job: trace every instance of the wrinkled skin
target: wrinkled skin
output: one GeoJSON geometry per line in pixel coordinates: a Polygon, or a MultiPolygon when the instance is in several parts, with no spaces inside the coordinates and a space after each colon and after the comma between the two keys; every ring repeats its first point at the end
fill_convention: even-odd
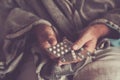
{"type": "Polygon", "coordinates": [[[97,25],[93,25],[88,27],[81,31],[81,33],[78,40],[74,43],[73,48],[75,50],[77,50],[84,46],[84,48],[90,52],[94,52],[98,39],[102,37],[107,36],[109,33],[109,28],[103,24],[95,24],[97,25]]]}
{"type": "MultiPolygon", "coordinates": [[[[109,31],[109,28],[103,24],[96,24],[94,25],[88,26],[88,27],[81,31],[80,35],[78,39],[78,41],[77,39],[75,43],[74,43],[72,48],[75,50],[77,50],[81,48],[82,47],[83,47],[87,50],[91,52],[94,52],[98,39],[101,37],[108,35],[109,31]]],[[[41,48],[42,47],[44,49],[51,47],[52,45],[56,45],[57,43],[57,39],[55,34],[53,30],[50,26],[46,25],[40,25],[35,28],[35,32],[37,36],[38,42],[41,48]]],[[[62,64],[59,60],[58,62],[60,62],[57,64],[61,65],[66,64],[70,64],[68,63],[70,62],[63,63],[62,64]]],[[[76,60],[72,62],[71,61],[70,63],[77,62],[81,60],[76,60]]]]}
{"type": "Polygon", "coordinates": [[[55,34],[53,30],[50,26],[46,25],[40,25],[36,27],[35,28],[35,33],[37,36],[38,42],[40,46],[41,47],[45,49],[46,48],[48,48],[52,46],[52,45],[56,45],[57,43],[57,39],[55,34]]]}

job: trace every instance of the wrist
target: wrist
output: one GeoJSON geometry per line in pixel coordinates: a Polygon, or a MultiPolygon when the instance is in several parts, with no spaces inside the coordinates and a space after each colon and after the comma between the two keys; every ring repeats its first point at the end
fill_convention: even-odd
{"type": "Polygon", "coordinates": [[[91,26],[93,28],[94,32],[94,34],[95,34],[97,38],[105,37],[108,36],[109,32],[110,34],[110,29],[104,24],[95,24],[91,26]]]}
{"type": "Polygon", "coordinates": [[[120,29],[119,25],[114,22],[111,21],[103,18],[104,19],[98,19],[94,20],[91,24],[90,22],[90,26],[93,25],[98,24],[102,24],[107,25],[105,26],[109,28],[109,35],[108,33],[107,37],[112,38],[119,38],[120,36],[119,37],[120,29]]]}

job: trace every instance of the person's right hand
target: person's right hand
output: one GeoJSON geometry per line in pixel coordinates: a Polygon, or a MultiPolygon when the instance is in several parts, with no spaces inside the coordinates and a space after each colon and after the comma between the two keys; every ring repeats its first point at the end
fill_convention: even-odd
{"type": "Polygon", "coordinates": [[[36,37],[37,35],[38,42],[41,48],[45,49],[57,44],[57,41],[56,36],[54,31],[51,27],[47,25],[41,24],[42,25],[35,26],[34,30],[35,32],[36,37]]]}

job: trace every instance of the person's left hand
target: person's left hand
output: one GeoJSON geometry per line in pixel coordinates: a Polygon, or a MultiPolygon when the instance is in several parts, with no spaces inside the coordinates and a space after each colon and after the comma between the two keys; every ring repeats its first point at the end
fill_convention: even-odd
{"type": "Polygon", "coordinates": [[[44,24],[40,24],[38,25],[33,28],[35,36],[36,36],[37,41],[38,45],[41,49],[43,52],[43,53],[47,53],[47,56],[48,54],[50,58],[52,59],[57,58],[55,56],[51,55],[49,55],[49,53],[45,50],[52,46],[56,45],[57,43],[57,38],[55,33],[51,26],[44,24]]]}

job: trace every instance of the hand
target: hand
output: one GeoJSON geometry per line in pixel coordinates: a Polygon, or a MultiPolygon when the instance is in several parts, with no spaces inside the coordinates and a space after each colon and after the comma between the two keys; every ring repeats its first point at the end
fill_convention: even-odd
{"type": "Polygon", "coordinates": [[[56,35],[55,34],[53,30],[50,26],[42,24],[41,25],[35,26],[34,30],[38,40],[38,42],[41,48],[45,49],[51,47],[52,45],[56,45],[57,43],[56,35]]]}
{"type": "Polygon", "coordinates": [[[97,42],[99,38],[104,36],[108,34],[109,33],[109,29],[106,25],[102,24],[95,24],[97,25],[93,25],[86,28],[82,31],[81,32],[79,39],[74,43],[73,48],[75,50],[77,50],[81,48],[82,47],[83,47],[87,50],[92,53],[93,52],[94,52],[97,42]]]}

